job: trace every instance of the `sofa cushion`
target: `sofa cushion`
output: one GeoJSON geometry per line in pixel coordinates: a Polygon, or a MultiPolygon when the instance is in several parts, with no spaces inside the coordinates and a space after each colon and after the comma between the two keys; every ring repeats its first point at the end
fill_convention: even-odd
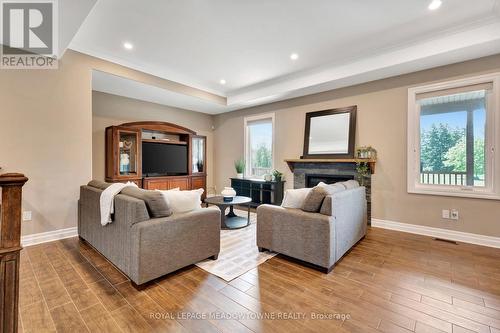
{"type": "Polygon", "coordinates": [[[327,184],[323,182],[320,182],[317,186],[324,188],[327,192],[327,195],[331,195],[338,192],[342,191],[346,189],[345,185],[343,183],[339,182],[332,184],[327,184]]]}
{"type": "Polygon", "coordinates": [[[201,208],[201,196],[205,189],[196,189],[198,190],[184,191],[165,191],[155,190],[162,195],[163,199],[166,203],[171,209],[173,213],[182,213],[192,211],[201,208]]]}
{"type": "MultiPolygon", "coordinates": [[[[321,207],[320,212],[320,213],[324,215],[331,216],[333,215],[332,202],[333,199],[331,195],[335,193],[328,193],[328,195],[324,200],[321,207]]],[[[334,185],[338,185],[344,187],[348,190],[360,187],[359,183],[355,180],[349,180],[349,181],[338,183],[332,184],[334,185]]],[[[333,186],[331,185],[326,185],[329,186],[333,186]]]]}
{"type": "Polygon", "coordinates": [[[341,184],[347,189],[351,189],[356,188],[360,186],[358,182],[355,180],[350,180],[340,183],[341,184]]]}
{"type": "Polygon", "coordinates": [[[289,189],[285,191],[284,197],[281,206],[285,208],[296,208],[301,209],[304,203],[306,197],[311,190],[311,188],[302,188],[298,189],[289,189]]]}
{"type": "Polygon", "coordinates": [[[316,186],[308,193],[301,208],[302,208],[303,211],[310,212],[319,212],[324,199],[328,193],[326,189],[324,187],[320,186],[316,186]]]}
{"type": "Polygon", "coordinates": [[[88,183],[88,187],[89,186],[100,189],[104,190],[105,189],[111,185],[113,183],[109,183],[102,181],[96,180],[92,180],[88,183]]]}
{"type": "Polygon", "coordinates": [[[171,216],[173,212],[171,208],[165,200],[160,192],[152,190],[148,190],[142,189],[135,187],[125,187],[121,192],[121,194],[127,195],[144,201],[151,217],[154,218],[166,217],[171,216]]]}

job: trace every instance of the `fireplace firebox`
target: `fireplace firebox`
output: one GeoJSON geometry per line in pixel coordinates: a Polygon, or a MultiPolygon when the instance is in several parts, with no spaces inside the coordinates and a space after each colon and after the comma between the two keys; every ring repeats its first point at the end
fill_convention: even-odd
{"type": "Polygon", "coordinates": [[[342,175],[322,174],[306,174],[305,177],[306,183],[306,187],[309,187],[307,188],[313,187],[317,185],[321,182],[328,184],[333,184],[333,183],[346,181],[354,179],[354,175],[342,175]]]}

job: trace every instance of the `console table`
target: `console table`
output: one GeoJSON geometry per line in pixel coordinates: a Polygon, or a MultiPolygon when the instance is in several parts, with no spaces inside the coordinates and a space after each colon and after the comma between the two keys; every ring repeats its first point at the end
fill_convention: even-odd
{"type": "Polygon", "coordinates": [[[28,179],[24,175],[11,173],[0,175],[1,198],[0,215],[0,331],[6,333],[17,332],[18,328],[18,310],[19,288],[19,271],[21,243],[20,244],[21,232],[21,210],[22,188],[28,179]]]}
{"type": "Polygon", "coordinates": [[[252,200],[250,204],[252,207],[256,207],[262,204],[280,205],[283,199],[285,181],[267,181],[256,179],[251,179],[231,178],[231,186],[236,192],[238,196],[250,197],[252,200]]]}

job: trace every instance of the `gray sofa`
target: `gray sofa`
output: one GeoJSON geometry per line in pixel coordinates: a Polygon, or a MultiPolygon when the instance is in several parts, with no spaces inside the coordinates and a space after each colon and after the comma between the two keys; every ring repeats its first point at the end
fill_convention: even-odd
{"type": "Polygon", "coordinates": [[[335,263],[352,247],[365,236],[367,228],[367,215],[365,187],[356,187],[326,196],[322,204],[320,212],[316,213],[305,212],[300,209],[294,209],[268,205],[262,205],[257,208],[257,245],[261,251],[268,249],[311,264],[327,273],[331,271],[335,263]]]}
{"type": "Polygon", "coordinates": [[[100,196],[106,183],[97,187],[85,185],[81,187],[80,192],[78,219],[78,234],[131,279],[135,284],[139,285],[189,265],[211,257],[216,259],[220,249],[220,211],[215,208],[202,208],[191,212],[174,214],[167,217],[151,218],[155,214],[151,210],[150,199],[146,197],[152,192],[137,189],[129,192],[136,194],[135,197],[119,194],[114,198],[115,212],[112,223],[102,226],[100,222],[100,196]],[[148,203],[141,200],[142,195],[148,203]]]}

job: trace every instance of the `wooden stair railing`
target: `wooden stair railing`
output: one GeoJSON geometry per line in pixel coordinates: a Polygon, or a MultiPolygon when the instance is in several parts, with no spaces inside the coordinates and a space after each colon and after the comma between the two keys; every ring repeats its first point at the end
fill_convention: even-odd
{"type": "Polygon", "coordinates": [[[2,199],[0,209],[0,331],[6,333],[17,332],[18,325],[19,274],[21,242],[21,212],[22,190],[23,185],[27,182],[28,178],[21,174],[8,173],[0,176],[0,186],[2,194],[2,199]]]}

